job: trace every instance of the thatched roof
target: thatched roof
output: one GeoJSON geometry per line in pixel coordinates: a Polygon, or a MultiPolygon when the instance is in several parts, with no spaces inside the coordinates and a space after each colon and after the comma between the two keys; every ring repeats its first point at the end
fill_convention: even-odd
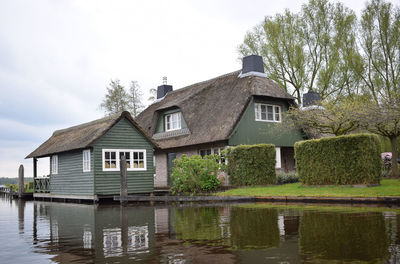
{"type": "Polygon", "coordinates": [[[236,71],[219,77],[170,92],[160,101],[154,103],[147,108],[135,119],[150,135],[154,136],[155,129],[159,115],[163,110],[175,107],[181,108],[180,109],[189,129],[189,133],[173,137],[154,137],[161,148],[169,148],[200,144],[219,141],[228,139],[233,131],[243,112],[246,108],[252,96],[262,96],[287,100],[294,103],[294,98],[272,81],[265,77],[255,76],[239,77],[240,71],[236,71]]]}
{"type": "Polygon", "coordinates": [[[150,141],[157,147],[158,147],[157,143],[135,122],[129,113],[125,111],[118,115],[110,116],[90,122],[64,129],[55,131],[51,137],[25,158],[36,158],[48,156],[53,154],[72,150],[88,148],[98,139],[106,133],[118,122],[123,118],[125,118],[129,121],[150,141]]]}

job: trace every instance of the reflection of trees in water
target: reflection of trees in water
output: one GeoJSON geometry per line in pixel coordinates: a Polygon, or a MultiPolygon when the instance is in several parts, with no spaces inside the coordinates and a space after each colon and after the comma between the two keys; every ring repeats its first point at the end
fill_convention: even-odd
{"type": "Polygon", "coordinates": [[[279,247],[280,243],[280,234],[278,226],[278,214],[277,210],[272,208],[252,209],[236,207],[231,208],[231,222],[230,220],[232,247],[235,249],[259,249],[264,248],[279,247]]]}
{"type": "Polygon", "coordinates": [[[381,213],[332,213],[326,212],[304,211],[303,215],[300,222],[299,233],[299,241],[300,253],[307,255],[309,256],[305,258],[314,257],[330,260],[344,260],[348,261],[353,260],[371,261],[383,259],[388,257],[388,248],[389,244],[388,235],[386,231],[384,218],[381,213]]]}
{"type": "Polygon", "coordinates": [[[224,244],[224,242],[219,240],[223,239],[223,234],[221,228],[218,223],[220,219],[220,208],[214,207],[209,208],[186,208],[176,209],[174,216],[174,227],[176,234],[176,239],[189,240],[195,242],[196,240],[203,241],[208,241],[207,244],[224,244]]]}
{"type": "Polygon", "coordinates": [[[209,208],[183,208],[176,211],[174,218],[174,228],[176,232],[176,238],[192,242],[198,242],[202,241],[210,245],[221,245],[228,246],[234,249],[264,249],[272,247],[279,247],[280,241],[278,223],[278,214],[276,209],[250,209],[237,207],[233,207],[224,212],[221,207],[213,207],[209,208]]]}

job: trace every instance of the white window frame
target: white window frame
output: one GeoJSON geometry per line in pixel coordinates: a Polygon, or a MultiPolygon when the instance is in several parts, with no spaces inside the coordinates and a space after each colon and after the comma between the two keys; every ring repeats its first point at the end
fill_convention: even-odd
{"type": "Polygon", "coordinates": [[[181,129],[181,112],[173,112],[175,113],[167,114],[165,115],[164,120],[165,130],[166,132],[170,131],[177,130],[181,129]],[[173,116],[177,116],[177,126],[176,128],[172,127],[173,122],[172,121],[173,116]],[[170,123],[171,124],[169,130],[168,127],[168,123],[170,123]],[[168,122],[168,117],[170,117],[171,122],[168,122]]]}
{"type": "Polygon", "coordinates": [[[276,163],[275,168],[278,169],[282,168],[281,159],[281,148],[279,147],[277,147],[275,148],[276,152],[276,163]]]}
{"type": "Polygon", "coordinates": [[[90,149],[85,149],[87,150],[83,150],[82,153],[83,168],[83,172],[90,172],[91,170],[91,154],[90,149]]]}
{"type": "Polygon", "coordinates": [[[146,149],[102,149],[102,165],[103,171],[120,171],[120,152],[129,152],[130,154],[130,159],[129,159],[131,166],[131,168],[127,168],[127,171],[146,171],[147,169],[147,160],[146,149]],[[115,152],[116,154],[116,168],[106,168],[105,165],[105,153],[108,152],[115,152]],[[142,168],[134,168],[134,152],[143,153],[143,163],[144,167],[142,168]]]}
{"type": "Polygon", "coordinates": [[[51,158],[51,174],[55,174],[54,175],[58,174],[58,155],[53,155],[51,158]]]}
{"type": "Polygon", "coordinates": [[[267,122],[281,122],[282,120],[282,107],[279,105],[267,104],[259,103],[255,103],[255,119],[256,121],[267,122]],[[266,120],[262,119],[261,112],[261,106],[265,106],[267,111],[266,114],[266,120]],[[273,120],[268,120],[268,107],[272,107],[273,111],[272,114],[273,120]],[[276,120],[276,114],[279,114],[279,120],[276,120]],[[280,109],[279,110],[279,113],[276,112],[276,108],[280,109]]]}

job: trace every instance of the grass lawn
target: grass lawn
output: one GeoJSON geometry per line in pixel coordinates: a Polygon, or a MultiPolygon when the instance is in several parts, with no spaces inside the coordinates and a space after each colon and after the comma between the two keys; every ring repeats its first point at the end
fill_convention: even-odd
{"type": "Polygon", "coordinates": [[[367,187],[359,188],[355,187],[339,186],[318,187],[308,186],[303,186],[299,183],[286,184],[282,185],[266,186],[246,187],[234,189],[219,193],[216,195],[235,196],[309,196],[332,197],[366,197],[389,196],[400,196],[400,179],[385,179],[381,181],[381,186],[373,187],[367,187]]]}

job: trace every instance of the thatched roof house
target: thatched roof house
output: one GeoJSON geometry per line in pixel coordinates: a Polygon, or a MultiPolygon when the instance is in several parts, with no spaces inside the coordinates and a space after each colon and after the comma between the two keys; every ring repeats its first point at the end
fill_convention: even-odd
{"type": "Polygon", "coordinates": [[[288,109],[289,105],[294,104],[294,98],[265,75],[261,57],[252,55],[243,59],[243,69],[173,91],[171,86],[163,85],[158,88],[158,99],[138,116],[136,120],[152,137],[159,145],[161,150],[156,152],[157,169],[156,182],[160,181],[159,186],[167,185],[167,174],[172,164],[170,160],[183,154],[205,154],[214,153],[216,148],[220,149],[228,145],[267,143],[274,143],[280,147],[293,147],[294,142],[302,138],[298,131],[292,131],[284,135],[279,139],[267,138],[267,132],[275,122],[282,122],[282,113],[288,109]],[[255,118],[255,107],[259,107],[259,116],[255,118]]]}
{"type": "Polygon", "coordinates": [[[128,112],[124,112],[119,115],[111,116],[68,128],[55,131],[51,137],[26,157],[34,159],[35,197],[82,199],[98,200],[100,198],[118,194],[120,189],[120,158],[125,154],[127,161],[127,174],[129,185],[129,193],[151,192],[154,186],[153,179],[153,152],[158,146],[156,142],[136,123],[128,112]],[[37,178],[36,167],[36,159],[50,156],[50,178],[37,178]]]}

